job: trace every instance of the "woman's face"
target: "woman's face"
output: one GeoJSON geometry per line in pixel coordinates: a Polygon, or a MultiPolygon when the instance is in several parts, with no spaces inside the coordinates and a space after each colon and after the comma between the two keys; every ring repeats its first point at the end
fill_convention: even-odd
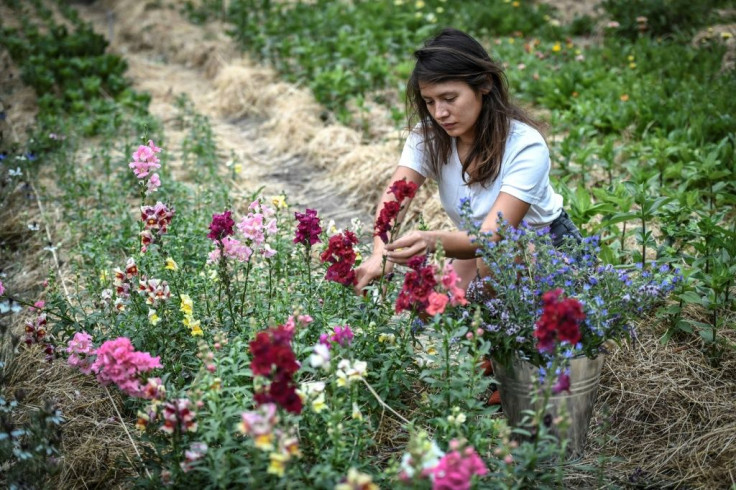
{"type": "Polygon", "coordinates": [[[419,82],[420,93],[425,102],[428,111],[435,121],[442,126],[449,136],[457,138],[465,144],[472,144],[475,136],[475,125],[482,108],[482,91],[476,92],[464,81],[449,81],[433,84],[419,82]]]}

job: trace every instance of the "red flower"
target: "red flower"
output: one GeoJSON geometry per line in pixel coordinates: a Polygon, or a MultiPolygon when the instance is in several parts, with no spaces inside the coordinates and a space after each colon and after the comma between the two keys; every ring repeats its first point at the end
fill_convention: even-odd
{"type": "Polygon", "coordinates": [[[214,241],[221,240],[227,236],[230,236],[234,234],[234,221],[231,217],[231,211],[226,211],[221,214],[213,214],[213,218],[209,227],[210,233],[206,236],[214,241]]]}
{"type": "Polygon", "coordinates": [[[405,276],[403,285],[396,302],[395,311],[398,313],[405,310],[414,310],[418,312],[425,311],[429,303],[429,297],[437,283],[435,276],[435,267],[432,265],[424,265],[426,261],[426,256],[415,256],[409,260],[407,264],[412,270],[408,271],[405,276]]]}
{"type": "Polygon", "coordinates": [[[374,226],[375,231],[374,236],[379,236],[385,244],[388,242],[388,234],[391,230],[394,221],[400,212],[402,203],[406,199],[412,199],[415,195],[418,188],[416,183],[407,181],[405,178],[394,182],[388,191],[393,194],[397,200],[385,202],[381,210],[374,226]]]}
{"type": "Polygon", "coordinates": [[[353,245],[358,243],[358,239],[353,232],[346,230],[341,234],[337,234],[329,238],[328,247],[321,255],[322,262],[330,262],[325,278],[330,281],[337,282],[346,286],[351,286],[357,283],[354,270],[351,269],[355,262],[356,255],[353,249],[353,245]]]}
{"type": "Polygon", "coordinates": [[[394,182],[390,188],[390,192],[393,193],[399,203],[403,202],[406,198],[410,199],[414,198],[418,187],[416,183],[407,181],[406,179],[402,179],[394,182]]]}
{"type": "Polygon", "coordinates": [[[319,242],[320,242],[319,235],[322,231],[320,224],[320,220],[317,216],[317,211],[312,209],[306,209],[306,213],[295,212],[295,216],[298,222],[298,223],[293,243],[301,243],[308,247],[319,242]]]}
{"type": "Polygon", "coordinates": [[[290,344],[292,337],[293,331],[282,325],[258,333],[255,339],[250,344],[250,351],[252,355],[251,368],[253,374],[263,376],[271,380],[270,385],[254,395],[254,399],[259,405],[267,403],[275,403],[291,413],[300,413],[302,408],[301,400],[296,393],[297,386],[293,380],[293,376],[300,368],[290,344]]]}
{"type": "Polygon", "coordinates": [[[554,350],[555,341],[566,341],[574,345],[580,341],[581,337],[579,324],[585,317],[581,303],[575,298],[560,299],[563,291],[558,288],[545,293],[542,298],[544,305],[542,315],[536,323],[534,334],[538,341],[536,346],[540,352],[550,352],[554,350]]]}
{"type": "Polygon", "coordinates": [[[393,222],[400,212],[401,206],[398,201],[387,201],[381,210],[374,226],[375,231],[374,236],[379,236],[384,243],[388,243],[388,234],[392,227],[393,222]]]}

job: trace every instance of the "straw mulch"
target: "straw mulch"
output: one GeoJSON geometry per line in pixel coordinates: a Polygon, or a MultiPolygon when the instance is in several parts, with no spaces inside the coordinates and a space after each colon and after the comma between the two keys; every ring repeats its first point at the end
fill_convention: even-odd
{"type": "MultiPolygon", "coordinates": [[[[23,424],[30,412],[37,410],[49,399],[61,410],[63,418],[59,465],[60,470],[48,483],[47,488],[79,489],[84,488],[121,488],[131,486],[125,482],[136,475],[132,467],[137,460],[136,453],[117,413],[122,408],[122,398],[117,390],[108,391],[97,382],[94,376],[85,376],[58,359],[50,364],[45,361],[41,345],[35,345],[30,348],[21,345],[19,353],[12,360],[5,372],[5,380],[8,393],[19,402],[16,423],[23,424]]],[[[129,422],[127,430],[132,433],[136,430],[129,422]]]]}
{"type": "MultiPolygon", "coordinates": [[[[606,473],[615,481],[628,485],[681,488],[727,488],[736,482],[736,349],[736,332],[724,330],[725,340],[731,346],[725,348],[718,363],[711,363],[702,343],[692,339],[685,342],[671,341],[664,345],[660,341],[662,327],[652,321],[640,324],[638,340],[614,349],[607,357],[603,370],[586,456],[582,463],[593,465],[600,456],[610,458],[606,473]]],[[[570,481],[590,483],[591,476],[573,470],[570,481]]]]}

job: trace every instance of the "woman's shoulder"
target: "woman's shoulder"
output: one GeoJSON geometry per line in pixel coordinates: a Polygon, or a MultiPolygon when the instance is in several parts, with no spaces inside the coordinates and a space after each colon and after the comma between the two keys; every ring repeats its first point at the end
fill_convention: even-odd
{"type": "Polygon", "coordinates": [[[545,138],[538,129],[524,122],[516,120],[512,120],[509,135],[509,142],[530,144],[533,143],[540,142],[546,145],[545,138]]]}

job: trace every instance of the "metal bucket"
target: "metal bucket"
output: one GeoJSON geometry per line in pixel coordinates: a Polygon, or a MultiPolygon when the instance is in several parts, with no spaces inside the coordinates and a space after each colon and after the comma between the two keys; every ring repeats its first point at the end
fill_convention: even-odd
{"type": "MultiPolygon", "coordinates": [[[[564,438],[568,439],[567,454],[569,460],[579,459],[583,454],[589,424],[597,394],[603,360],[603,354],[594,359],[583,356],[570,359],[570,393],[564,392],[550,397],[549,402],[551,406],[549,413],[555,419],[563,406],[569,421],[567,428],[552,427],[552,431],[560,440],[564,438]]],[[[510,425],[516,427],[522,420],[525,410],[535,410],[541,407],[544,399],[540,396],[536,407],[532,406],[532,376],[539,371],[529,362],[519,359],[515,359],[510,366],[505,366],[492,359],[495,380],[499,383],[502,409],[510,425]]],[[[555,383],[554,378],[545,381],[555,383]]]]}

